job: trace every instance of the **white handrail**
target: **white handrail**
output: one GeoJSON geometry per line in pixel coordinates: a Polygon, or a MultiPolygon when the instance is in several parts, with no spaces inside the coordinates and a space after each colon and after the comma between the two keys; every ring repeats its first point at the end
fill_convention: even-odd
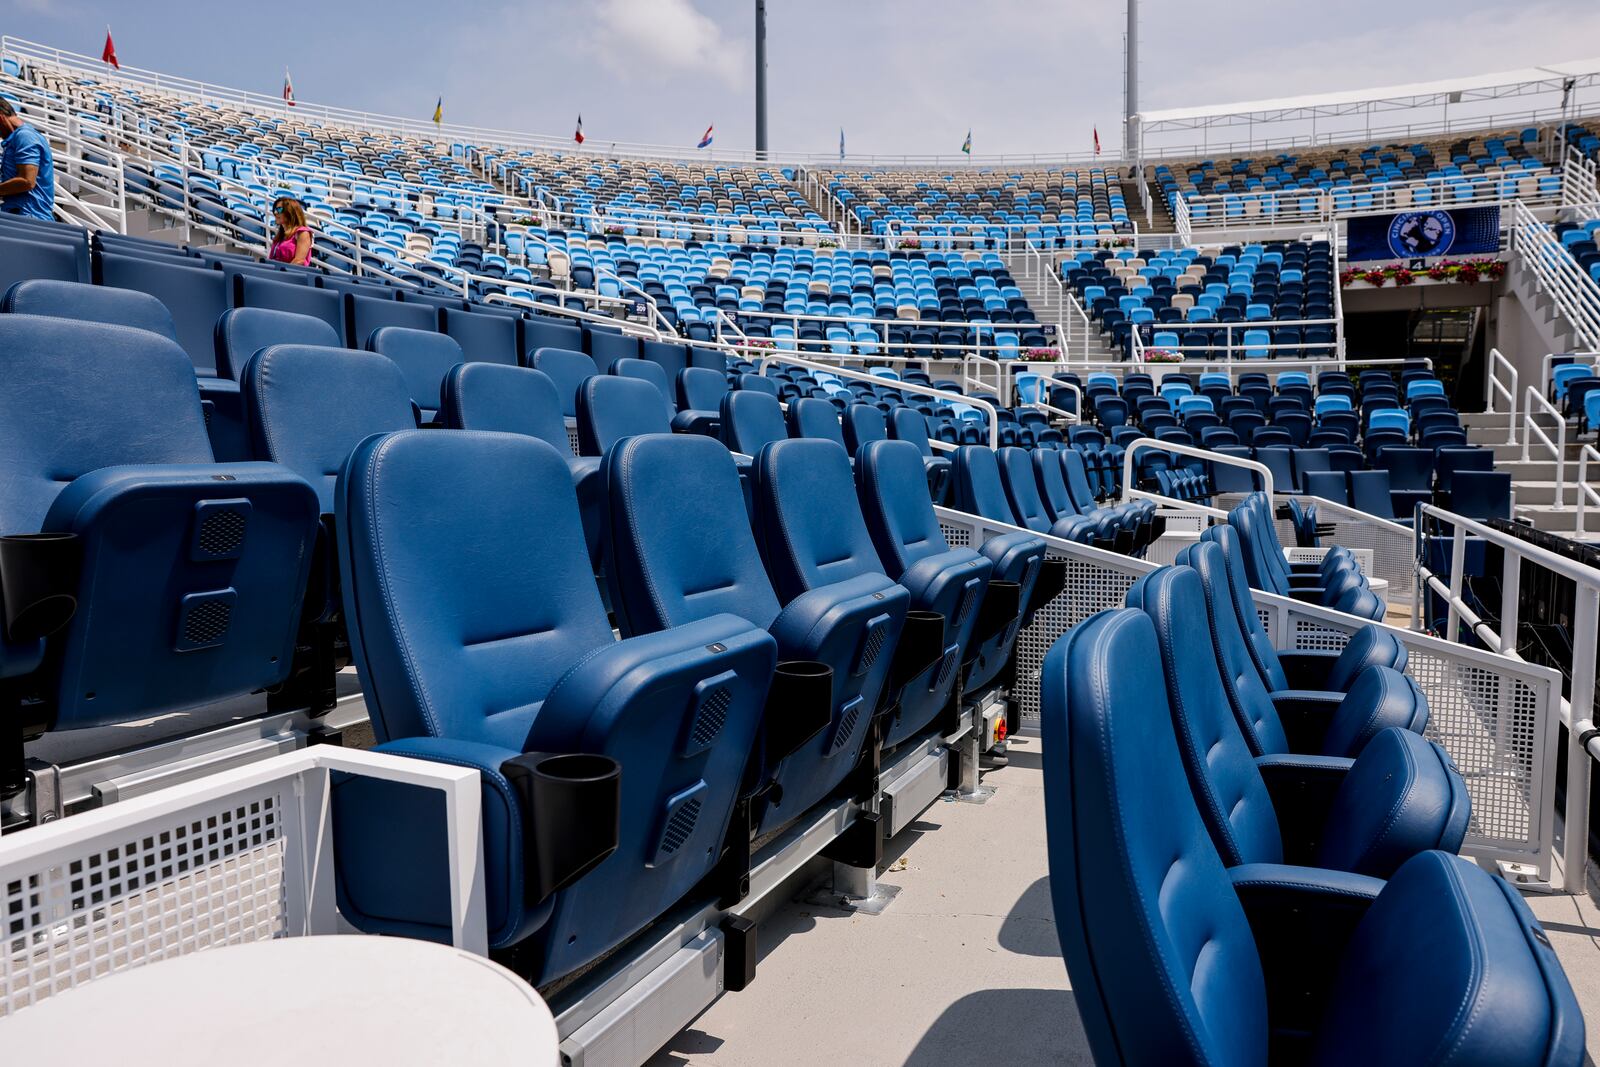
{"type": "Polygon", "coordinates": [[[1551,298],[1557,310],[1571,325],[1578,347],[1590,350],[1600,349],[1600,283],[1579,266],[1548,225],[1536,218],[1519,199],[1512,202],[1512,246],[1533,273],[1540,286],[1551,298]]]}
{"type": "Polygon", "coordinates": [[[1517,388],[1518,384],[1518,370],[1497,348],[1490,348],[1487,414],[1497,413],[1496,406],[1497,398],[1504,398],[1508,409],[1507,445],[1516,445],[1516,433],[1518,402],[1517,388]],[[1509,384],[1502,383],[1498,374],[1502,367],[1509,373],[1509,384]]]}
{"type": "Polygon", "coordinates": [[[999,433],[998,412],[994,405],[982,399],[897,379],[889,379],[865,373],[813,362],[770,349],[757,364],[759,373],[772,363],[784,363],[832,375],[843,379],[860,381],[882,387],[943,400],[947,403],[964,405],[986,413],[991,448],[999,448],[999,433]]]}
{"type": "MultiPolygon", "coordinates": [[[[1137,479],[1135,475],[1135,456],[1141,450],[1174,453],[1225,465],[1242,467],[1262,477],[1263,490],[1271,502],[1276,502],[1272,471],[1263,464],[1251,459],[1219,453],[1195,446],[1153,438],[1141,437],[1125,445],[1122,489],[1124,501],[1142,498],[1168,499],[1157,494],[1137,489],[1137,479]]],[[[1226,515],[1221,509],[1206,508],[1207,513],[1226,515]]],[[[1198,509],[1203,506],[1186,503],[1186,507],[1198,509]]]]}
{"type": "Polygon", "coordinates": [[[1536,388],[1529,386],[1525,392],[1524,436],[1522,454],[1522,461],[1529,461],[1531,444],[1535,436],[1554,456],[1556,471],[1555,501],[1558,510],[1565,510],[1564,483],[1567,422],[1564,417],[1536,388]],[[1554,443],[1535,419],[1536,406],[1541,412],[1549,415],[1555,420],[1557,437],[1554,443]]]}
{"type": "Polygon", "coordinates": [[[1579,450],[1577,482],[1577,495],[1575,525],[1575,537],[1581,540],[1586,537],[1586,513],[1590,502],[1600,507],[1600,491],[1590,484],[1588,477],[1588,467],[1591,457],[1600,464],[1600,453],[1593,445],[1585,443],[1579,450]]]}

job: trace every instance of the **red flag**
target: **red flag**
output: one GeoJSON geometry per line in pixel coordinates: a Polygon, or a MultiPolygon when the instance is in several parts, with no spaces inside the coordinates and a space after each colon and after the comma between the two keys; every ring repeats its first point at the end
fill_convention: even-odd
{"type": "Polygon", "coordinates": [[[582,144],[585,139],[583,131],[583,121],[582,123],[581,113],[578,117],[574,137],[575,143],[582,144]]]}
{"type": "Polygon", "coordinates": [[[114,68],[120,70],[120,66],[116,53],[110,29],[108,25],[105,42],[102,54],[102,61],[109,64],[114,68]]]}
{"type": "Polygon", "coordinates": [[[1093,132],[1094,154],[1098,157],[1101,153],[1101,147],[1097,127],[1095,127],[1093,132]]]}
{"type": "Polygon", "coordinates": [[[283,89],[283,98],[288,107],[294,107],[295,103],[293,87],[288,70],[286,68],[283,89]]]}

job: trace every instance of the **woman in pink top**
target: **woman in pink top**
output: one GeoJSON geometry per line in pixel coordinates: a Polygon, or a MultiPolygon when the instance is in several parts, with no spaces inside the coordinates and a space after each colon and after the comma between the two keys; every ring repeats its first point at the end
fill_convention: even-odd
{"type": "Polygon", "coordinates": [[[270,254],[271,260],[302,266],[310,266],[313,238],[302,205],[296,200],[287,197],[276,201],[273,210],[277,228],[273,238],[270,254]]]}

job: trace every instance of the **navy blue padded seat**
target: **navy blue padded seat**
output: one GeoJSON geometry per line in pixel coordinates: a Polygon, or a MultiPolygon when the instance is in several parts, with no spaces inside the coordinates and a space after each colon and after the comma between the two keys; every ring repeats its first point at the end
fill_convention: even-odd
{"type": "Polygon", "coordinates": [[[448,308],[442,312],[443,331],[459,345],[467,360],[475,362],[491,362],[515,366],[519,364],[519,319],[504,315],[448,308]]]}
{"type": "Polygon", "coordinates": [[[75,243],[14,236],[9,228],[0,238],[0,288],[7,288],[19,281],[31,279],[48,279],[86,283],[90,281],[88,248],[82,241],[75,243]]]}
{"type": "Polygon", "coordinates": [[[562,400],[562,415],[568,418],[576,418],[578,392],[583,382],[599,373],[592,359],[580,351],[561,348],[539,348],[532,353],[531,366],[545,373],[555,385],[562,400]]]}
{"type": "Polygon", "coordinates": [[[239,275],[234,282],[233,307],[238,308],[247,307],[273,310],[314,317],[326,323],[342,338],[345,330],[342,294],[333,291],[302,284],[293,284],[247,275],[239,275]]]}
{"type": "Polygon", "coordinates": [[[609,328],[584,326],[582,330],[584,350],[593,358],[600,373],[608,373],[612,363],[625,358],[641,358],[640,339],[609,328]]]}
{"type": "Polygon", "coordinates": [[[1225,865],[1289,862],[1386,878],[1412,855],[1431,849],[1458,851],[1470,819],[1470,802],[1462,779],[1442,749],[1411,731],[1392,727],[1375,733],[1355,758],[1252,753],[1227,698],[1209,632],[1194,623],[1205,615],[1205,596],[1199,576],[1188,567],[1164,567],[1139,579],[1127,592],[1128,605],[1145,611],[1154,623],[1173,726],[1195,799],[1225,865]]]}
{"type": "Polygon", "coordinates": [[[0,533],[76,532],[82,544],[83,571],[74,590],[78,609],[65,629],[50,636],[42,670],[38,641],[0,641],[0,676],[17,679],[22,693],[41,698],[40,720],[13,716],[10,728],[78,729],[131,722],[248,694],[284,681],[290,666],[318,514],[316,496],[301,478],[265,463],[216,463],[208,440],[192,363],[172,340],[144,329],[9,313],[0,323],[0,452],[6,456],[7,476],[0,483],[0,533]]]}
{"type": "Polygon", "coordinates": [[[1581,1012],[1546,936],[1512,886],[1464,861],[1438,852],[1425,852],[1402,865],[1387,882],[1358,875],[1258,863],[1225,870],[1187,786],[1163,691],[1148,684],[1149,666],[1163,656],[1151,620],[1139,611],[1100,612],[1064,635],[1046,656],[1040,682],[1050,883],[1056,922],[1079,1014],[1096,1063],[1141,1067],[1282,1062],[1508,1064],[1517,1067],[1576,1067],[1584,1058],[1581,1012]]]}
{"type": "Polygon", "coordinates": [[[100,284],[145,292],[162,301],[173,317],[178,343],[189,355],[198,375],[216,377],[214,333],[216,323],[229,304],[225,278],[221,272],[207,269],[196,261],[194,265],[163,258],[106,253],[98,257],[100,284]]]}
{"type": "Polygon", "coordinates": [[[889,421],[889,428],[892,439],[908,441],[916,445],[922,454],[931,496],[935,503],[942,504],[947,500],[950,483],[951,460],[934,452],[929,435],[927,416],[915,408],[902,406],[892,411],[889,421]]]}
{"type": "Polygon", "coordinates": [[[532,314],[522,324],[524,362],[534,365],[531,361],[539,349],[548,347],[583,353],[583,330],[572,320],[564,320],[541,314],[532,314]]]}
{"type": "MultiPolygon", "coordinates": [[[[768,576],[744,507],[744,492],[734,460],[721,444],[702,436],[631,436],[608,453],[603,466],[609,524],[605,569],[620,630],[628,636],[689,624],[721,613],[736,615],[773,634],[780,659],[822,662],[833,670],[826,724],[799,747],[765,768],[766,780],[778,788],[765,794],[752,830],[758,836],[780,828],[832,793],[856,766],[893,659],[911,597],[877,568],[860,568],[779,599],[768,576]]],[[[769,493],[810,493],[801,503],[814,511],[826,499],[854,512],[854,487],[842,449],[815,458],[821,465],[790,490],[788,480],[799,473],[770,447],[761,453],[769,493]]],[[[871,558],[871,546],[862,527],[859,540],[828,546],[871,558]]],[[[815,562],[823,546],[795,544],[793,549],[815,562]]],[[[801,530],[786,523],[781,527],[797,537],[818,536],[810,524],[801,530]]]]}
{"type": "Polygon", "coordinates": [[[730,391],[725,374],[720,371],[705,367],[689,366],[680,371],[676,377],[678,414],[673,419],[673,432],[688,432],[720,437],[721,429],[721,406],[723,397],[730,391]]]}
{"type": "Polygon", "coordinates": [[[348,293],[366,296],[377,299],[398,300],[398,289],[391,285],[379,281],[338,275],[319,275],[314,278],[316,286],[342,295],[348,293]]]}
{"type": "Polygon", "coordinates": [[[879,441],[866,444],[856,458],[856,481],[861,510],[884,572],[910,591],[913,609],[937,612],[945,618],[942,655],[901,686],[894,719],[884,729],[885,747],[895,746],[925,729],[947,702],[974,641],[982,601],[995,567],[988,558],[968,548],[951,548],[945,540],[927,490],[919,451],[907,441],[879,441]]]}
{"type": "MultiPolygon", "coordinates": [[[[616,642],[590,570],[568,468],[549,444],[517,434],[417,430],[368,438],[355,450],[339,483],[336,529],[351,643],[380,751],[477,769],[482,783],[484,868],[489,942],[493,949],[523,942],[529,979],[542,986],[589,963],[671,908],[710,874],[719,860],[776,662],[775,641],[743,619],[725,613],[657,634],[616,642]],[[616,849],[568,886],[542,887],[527,862],[536,813],[525,809],[505,765],[527,753],[584,753],[608,757],[621,767],[616,849]],[[451,506],[438,507],[445,486],[451,506]]],[[[450,927],[447,897],[437,886],[448,862],[435,804],[410,788],[354,776],[336,787],[335,818],[341,912],[364,931],[447,939],[450,927]]]]}
{"type": "Polygon", "coordinates": [[[665,372],[669,381],[675,381],[680,373],[690,365],[690,350],[688,346],[671,342],[642,339],[641,344],[641,353],[643,358],[659,364],[665,372]]]}
{"type": "Polygon", "coordinates": [[[396,327],[381,327],[371,334],[367,347],[372,351],[388,357],[398,365],[404,374],[418,425],[425,425],[434,421],[441,402],[442,387],[446,376],[453,367],[467,361],[461,347],[453,338],[440,333],[396,327]]]}
{"type": "Polygon", "coordinates": [[[661,365],[653,361],[641,359],[621,359],[612,364],[610,374],[620,377],[630,378],[647,382],[655,388],[660,396],[670,422],[675,417],[677,410],[671,386],[664,370],[661,365]]]}
{"type": "Polygon", "coordinates": [[[558,451],[567,465],[575,488],[594,570],[600,570],[604,486],[599,476],[600,458],[573,455],[561,410],[561,400],[554,383],[545,373],[534,369],[481,363],[463,363],[453,367],[444,380],[439,421],[448,428],[521,434],[543,440],[558,451]]]}
{"type": "Polygon", "coordinates": [[[864,444],[888,439],[887,423],[883,413],[874,404],[851,404],[846,410],[841,421],[845,443],[850,455],[856,456],[864,444]]]}
{"type": "Polygon", "coordinates": [[[216,359],[219,375],[237,380],[251,356],[261,349],[274,344],[296,344],[336,348],[341,347],[340,333],[330,324],[319,318],[263,308],[234,308],[224,313],[217,322],[215,334],[216,359]]]}
{"type": "Polygon", "coordinates": [[[411,329],[437,331],[440,312],[438,308],[425,304],[409,304],[362,295],[346,294],[344,298],[345,306],[345,339],[349,348],[364,348],[375,330],[388,326],[397,326],[411,329]]]}
{"type": "Polygon", "coordinates": [[[775,395],[756,390],[741,389],[728,392],[722,399],[721,412],[723,441],[731,451],[754,457],[768,443],[787,439],[788,435],[783,410],[775,395]]]}
{"type": "Polygon", "coordinates": [[[786,411],[786,421],[789,435],[794,438],[808,438],[833,442],[843,451],[846,447],[838,411],[830,401],[813,397],[805,397],[791,401],[786,411]]]}
{"type": "Polygon", "coordinates": [[[577,426],[580,455],[603,456],[618,442],[628,437],[644,434],[671,434],[670,420],[662,405],[661,395],[655,386],[644,380],[601,374],[585,380],[580,387],[577,400],[577,426]]]}

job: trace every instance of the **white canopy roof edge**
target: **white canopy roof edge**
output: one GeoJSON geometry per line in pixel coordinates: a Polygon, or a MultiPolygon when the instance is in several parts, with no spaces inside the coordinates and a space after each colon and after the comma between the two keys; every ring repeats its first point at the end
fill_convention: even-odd
{"type": "Polygon", "coordinates": [[[1559,88],[1566,79],[1574,78],[1583,86],[1600,79],[1600,57],[1463,77],[1359,90],[1350,90],[1255,101],[1139,112],[1137,119],[1144,130],[1195,125],[1209,119],[1233,117],[1261,119],[1288,118],[1295,114],[1366,104],[1396,104],[1416,106],[1443,102],[1453,94],[1482,94],[1483,98],[1559,88]]]}

